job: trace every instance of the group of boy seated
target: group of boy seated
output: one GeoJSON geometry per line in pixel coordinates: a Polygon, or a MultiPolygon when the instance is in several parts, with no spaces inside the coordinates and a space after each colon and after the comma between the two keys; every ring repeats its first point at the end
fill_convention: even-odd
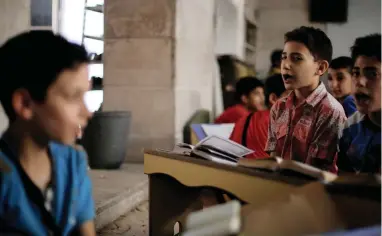
{"type": "Polygon", "coordinates": [[[373,34],[358,38],[350,49],[351,57],[342,56],[332,60],[332,44],[327,35],[321,30],[310,27],[300,27],[285,34],[284,48],[281,53],[280,73],[275,73],[266,79],[264,84],[256,78],[252,77],[241,78],[236,85],[236,96],[237,104],[227,109],[216,119],[215,123],[235,123],[235,127],[231,135],[231,139],[255,151],[254,153],[247,156],[247,158],[264,158],[276,156],[305,163],[327,171],[335,172],[372,173],[380,173],[381,167],[381,34],[373,34]],[[319,78],[328,71],[328,78],[329,92],[319,78]]]}
{"type": "MultiPolygon", "coordinates": [[[[17,35],[0,46],[0,102],[9,119],[9,125],[0,139],[0,233],[8,235],[95,235],[94,218],[95,214],[91,183],[88,173],[85,152],[74,148],[79,127],[85,127],[91,114],[85,106],[84,97],[89,88],[88,71],[89,58],[85,48],[49,31],[36,30],[17,35]]],[[[336,173],[338,167],[342,171],[375,173],[380,171],[381,59],[381,36],[376,34],[358,38],[351,49],[352,58],[339,58],[332,61],[332,47],[330,39],[320,30],[309,27],[301,27],[286,34],[279,73],[267,79],[265,84],[254,78],[244,78],[239,81],[236,88],[238,105],[228,109],[217,121],[222,122],[237,122],[231,138],[256,151],[250,158],[262,158],[274,155],[307,163],[336,173]],[[328,69],[331,95],[319,79],[328,69]],[[357,108],[355,112],[354,99],[357,108]]]]}

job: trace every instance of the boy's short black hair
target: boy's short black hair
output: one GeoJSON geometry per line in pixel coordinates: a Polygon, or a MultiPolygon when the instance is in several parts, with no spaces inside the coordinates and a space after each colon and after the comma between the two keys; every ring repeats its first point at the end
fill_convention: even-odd
{"type": "Polygon", "coordinates": [[[1,103],[10,121],[14,120],[15,116],[12,104],[12,94],[18,89],[23,88],[27,90],[33,99],[39,102],[44,102],[48,88],[54,83],[60,73],[67,69],[73,69],[80,64],[89,62],[86,49],[82,46],[71,43],[62,37],[54,34],[52,31],[42,30],[35,30],[22,33],[6,41],[0,48],[0,97],[1,103]]]}
{"type": "Polygon", "coordinates": [[[271,56],[271,63],[272,67],[278,66],[279,65],[281,61],[282,51],[281,49],[276,49],[272,51],[271,56]]]}
{"type": "Polygon", "coordinates": [[[264,87],[264,84],[258,79],[256,77],[248,76],[249,77],[244,77],[239,79],[236,84],[235,91],[235,97],[236,101],[241,102],[241,98],[243,95],[248,96],[252,91],[258,87],[264,87]]]}
{"type": "Polygon", "coordinates": [[[346,69],[350,72],[352,67],[353,67],[353,62],[352,58],[344,56],[340,56],[342,57],[338,57],[332,60],[329,67],[336,70],[345,68],[346,69]]]}
{"type": "Polygon", "coordinates": [[[354,62],[359,56],[374,57],[381,61],[381,34],[371,34],[366,36],[357,38],[356,39],[353,46],[351,48],[351,56],[354,62]]]}
{"type": "Polygon", "coordinates": [[[266,79],[264,89],[265,87],[265,101],[267,106],[270,106],[269,96],[273,93],[278,97],[279,97],[286,91],[282,76],[281,74],[276,74],[271,76],[266,79]]]}
{"type": "Polygon", "coordinates": [[[304,44],[309,50],[315,59],[316,60],[325,60],[331,63],[333,50],[331,41],[325,33],[321,29],[310,27],[302,26],[291,31],[286,33],[284,39],[284,43],[292,41],[298,42],[304,44]]]}

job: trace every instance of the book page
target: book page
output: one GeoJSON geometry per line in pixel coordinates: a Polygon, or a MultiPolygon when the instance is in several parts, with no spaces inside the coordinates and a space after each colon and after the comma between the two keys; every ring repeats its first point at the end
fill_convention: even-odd
{"type": "Polygon", "coordinates": [[[210,136],[214,135],[219,136],[224,138],[229,139],[234,128],[235,124],[233,123],[231,124],[201,124],[203,130],[206,135],[206,136],[210,136]]]}
{"type": "Polygon", "coordinates": [[[273,171],[277,171],[279,168],[279,159],[270,157],[271,158],[257,159],[252,159],[242,158],[238,161],[238,165],[241,166],[249,168],[260,169],[264,169],[273,171]]]}
{"type": "Polygon", "coordinates": [[[189,144],[183,143],[179,143],[175,145],[174,146],[173,150],[169,150],[157,149],[155,150],[160,151],[175,154],[190,156],[192,151],[194,147],[194,146],[189,144]]]}
{"type": "Polygon", "coordinates": [[[209,136],[204,139],[201,141],[196,145],[195,144],[195,149],[203,145],[212,146],[239,157],[242,157],[249,154],[253,153],[254,151],[247,148],[239,144],[228,139],[227,139],[213,135],[214,136],[209,136]]]}
{"type": "Polygon", "coordinates": [[[313,166],[299,162],[291,160],[282,160],[284,161],[280,164],[280,168],[292,170],[318,179],[325,182],[329,182],[334,181],[337,177],[337,175],[329,172],[324,171],[313,166]]]}
{"type": "Polygon", "coordinates": [[[230,160],[224,159],[213,155],[202,151],[197,150],[199,149],[195,149],[191,152],[198,157],[203,158],[210,161],[218,163],[223,164],[234,166],[237,166],[237,163],[230,160]]]}
{"type": "Polygon", "coordinates": [[[291,160],[284,160],[279,157],[269,157],[271,158],[257,159],[247,159],[243,158],[238,161],[238,165],[241,166],[258,169],[266,169],[274,171],[291,170],[296,172],[302,174],[327,182],[333,181],[338,177],[335,174],[321,170],[312,166],[299,162],[291,160]]]}

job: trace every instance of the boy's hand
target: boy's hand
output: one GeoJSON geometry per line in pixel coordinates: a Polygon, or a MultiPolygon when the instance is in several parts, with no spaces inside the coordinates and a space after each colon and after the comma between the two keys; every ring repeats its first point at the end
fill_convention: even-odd
{"type": "Polygon", "coordinates": [[[79,231],[80,235],[83,236],[94,236],[96,235],[95,226],[93,221],[90,221],[86,222],[80,226],[79,231]]]}
{"type": "Polygon", "coordinates": [[[275,152],[270,152],[270,157],[277,157],[277,153],[275,152]]]}

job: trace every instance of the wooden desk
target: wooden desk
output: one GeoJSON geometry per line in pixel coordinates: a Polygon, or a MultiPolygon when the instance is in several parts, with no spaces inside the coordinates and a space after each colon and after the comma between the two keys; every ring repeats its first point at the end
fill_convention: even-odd
{"type": "Polygon", "coordinates": [[[381,219],[381,214],[380,193],[378,199],[374,190],[381,190],[380,185],[368,186],[363,186],[367,193],[362,196],[353,194],[354,185],[344,187],[351,191],[343,191],[340,189],[334,193],[323,184],[318,182],[307,184],[288,193],[282,193],[277,196],[272,197],[268,202],[261,204],[257,203],[253,204],[248,204],[241,209],[242,221],[243,222],[241,236],[262,235],[283,235],[287,236],[306,235],[321,235],[327,232],[332,232],[345,229],[350,230],[380,225],[381,219]]]}
{"type": "Polygon", "coordinates": [[[266,202],[273,196],[293,190],[311,181],[282,176],[277,173],[268,173],[242,167],[230,166],[196,158],[149,150],[146,150],[144,154],[144,172],[149,175],[149,195],[150,199],[149,214],[149,235],[156,236],[172,236],[174,226],[178,221],[181,226],[185,225],[185,219],[189,213],[201,209],[202,205],[199,199],[201,187],[212,187],[229,193],[241,200],[247,203],[266,202]]]}

